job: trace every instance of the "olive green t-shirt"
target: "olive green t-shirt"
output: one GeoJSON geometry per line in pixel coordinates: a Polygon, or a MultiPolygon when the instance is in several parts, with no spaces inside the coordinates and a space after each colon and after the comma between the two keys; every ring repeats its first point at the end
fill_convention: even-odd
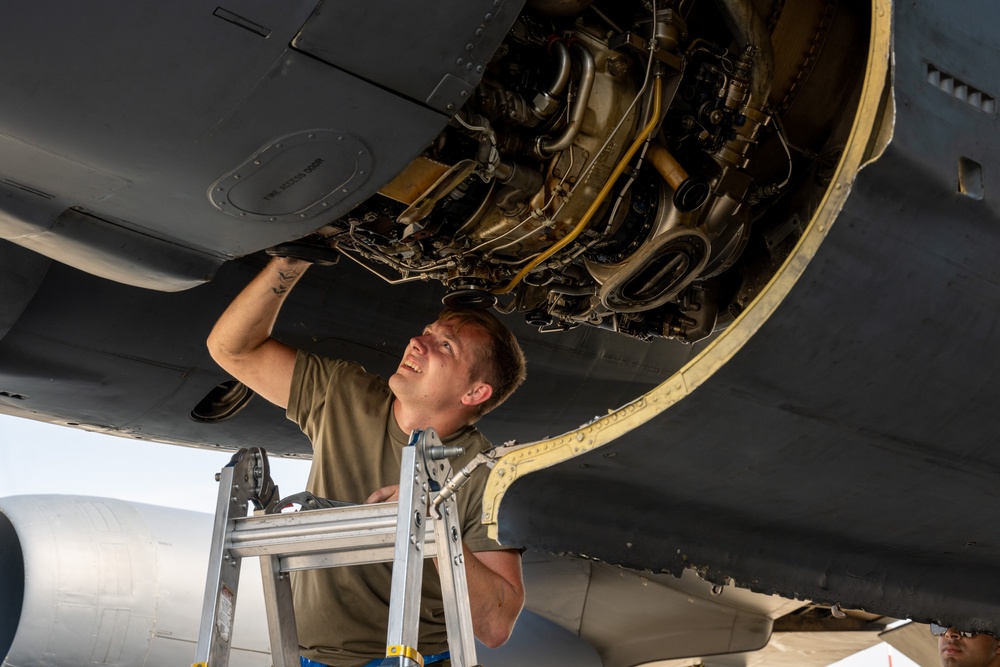
{"type": "MultiPolygon", "coordinates": [[[[357,363],[334,360],[298,351],[286,416],[297,423],[313,444],[313,460],[306,489],[318,497],[361,503],[375,490],[399,482],[401,453],[409,438],[396,423],[391,410],[393,395],[384,379],[368,373],[357,363]]],[[[391,581],[391,563],[293,572],[292,585],[298,637],[304,657],[335,667],[353,667],[385,656],[391,581]]],[[[447,651],[447,638],[439,576],[429,558],[424,565],[419,650],[423,656],[447,651]]],[[[481,519],[481,503],[488,470],[481,466],[456,496],[465,547],[473,552],[499,550],[505,548],[489,538],[481,519]]],[[[466,454],[451,460],[453,471],[461,468],[489,444],[481,434],[471,426],[442,439],[445,444],[463,446],[466,454]]]]}

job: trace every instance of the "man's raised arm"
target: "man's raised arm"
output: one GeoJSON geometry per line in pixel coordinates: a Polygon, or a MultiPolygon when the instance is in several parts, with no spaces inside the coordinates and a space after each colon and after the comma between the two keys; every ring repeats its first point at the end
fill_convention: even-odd
{"type": "Polygon", "coordinates": [[[254,280],[236,297],[217,322],[206,341],[212,358],[224,369],[267,400],[281,407],[287,407],[296,354],[295,349],[270,337],[279,311],[287,295],[309,266],[309,262],[288,258],[274,258],[254,280]]]}

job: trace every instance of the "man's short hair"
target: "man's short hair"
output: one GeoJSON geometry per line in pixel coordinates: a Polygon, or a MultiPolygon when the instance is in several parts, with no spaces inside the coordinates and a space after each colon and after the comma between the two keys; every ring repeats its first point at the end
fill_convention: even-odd
{"type": "Polygon", "coordinates": [[[457,330],[467,324],[477,325],[489,335],[490,344],[485,346],[477,346],[477,352],[470,371],[473,379],[478,379],[492,386],[493,392],[490,398],[477,406],[476,418],[480,417],[501,404],[523,383],[526,377],[526,362],[525,357],[513,333],[497,318],[487,311],[472,309],[446,309],[439,315],[439,320],[453,325],[457,330]]]}

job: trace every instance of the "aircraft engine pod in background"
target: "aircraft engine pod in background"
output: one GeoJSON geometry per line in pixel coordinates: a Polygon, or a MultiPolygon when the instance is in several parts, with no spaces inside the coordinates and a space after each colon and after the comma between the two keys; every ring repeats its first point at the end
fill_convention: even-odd
{"type": "MultiPolygon", "coordinates": [[[[190,664],[194,657],[213,520],[211,515],[103,498],[52,495],[0,498],[0,620],[0,655],[7,655],[5,666],[26,667],[31,665],[70,666],[89,664],[160,666],[190,664]]],[[[242,568],[240,598],[235,623],[232,662],[233,667],[267,667],[271,664],[259,569],[242,568]]]]}

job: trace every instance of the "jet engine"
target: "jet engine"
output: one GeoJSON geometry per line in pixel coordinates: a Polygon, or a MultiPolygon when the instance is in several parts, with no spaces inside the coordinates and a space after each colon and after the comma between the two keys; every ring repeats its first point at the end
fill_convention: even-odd
{"type": "MultiPolygon", "coordinates": [[[[71,667],[82,664],[163,666],[192,664],[196,645],[213,522],[211,515],[103,498],[75,496],[18,496],[0,499],[0,656],[7,655],[2,664],[17,667],[40,665],[71,667]]],[[[235,621],[231,665],[269,667],[271,663],[259,568],[243,567],[235,621]]]]}
{"type": "Polygon", "coordinates": [[[391,283],[435,279],[447,286],[446,305],[495,306],[502,312],[519,312],[542,331],[562,331],[582,324],[604,328],[646,340],[662,337],[693,343],[724,327],[742,311],[788,253],[823,194],[852,115],[847,113],[863,67],[864,54],[868,5],[851,2],[736,0],[662,0],[658,1],[530,0],[488,65],[478,86],[433,144],[374,196],[303,241],[333,247],[391,283]]]}

